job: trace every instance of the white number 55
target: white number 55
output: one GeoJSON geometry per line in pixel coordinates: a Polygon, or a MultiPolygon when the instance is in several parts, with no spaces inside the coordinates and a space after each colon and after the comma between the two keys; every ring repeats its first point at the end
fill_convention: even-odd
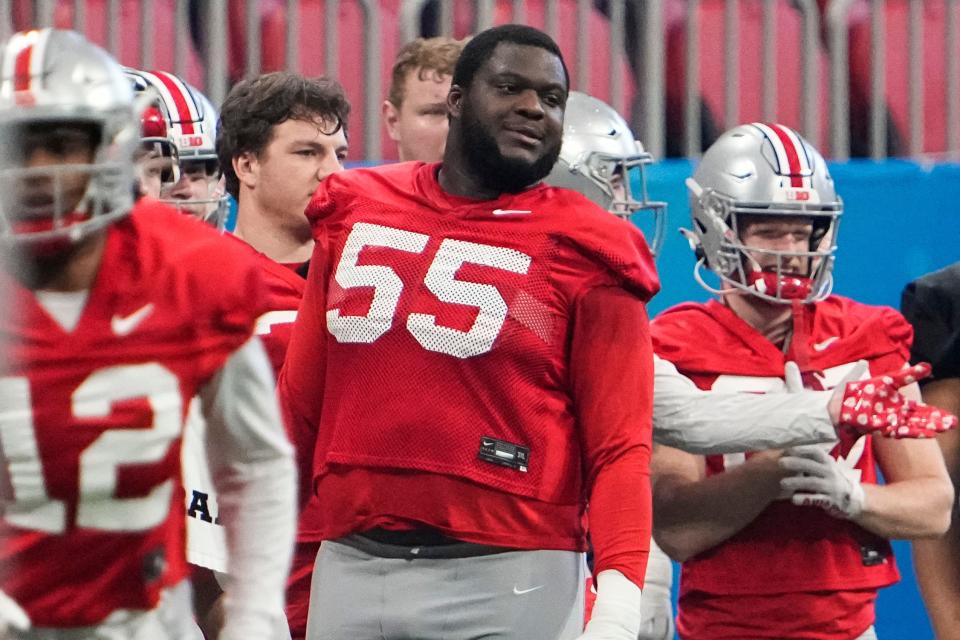
{"type": "MultiPolygon", "coordinates": [[[[406,319],[406,329],[426,349],[464,359],[488,352],[492,347],[507,317],[508,307],[495,285],[457,280],[456,275],[461,266],[468,263],[490,267],[518,274],[526,274],[531,264],[530,256],[512,249],[452,239],[443,239],[424,279],[426,287],[442,302],[476,307],[479,313],[468,331],[438,325],[436,315],[411,312],[406,319]]],[[[383,247],[421,255],[430,239],[428,235],[367,223],[356,223],[347,240],[334,277],[341,288],[372,287],[375,293],[366,315],[343,315],[338,308],[326,311],[329,331],[340,343],[372,343],[392,328],[404,283],[391,267],[380,265],[361,265],[357,262],[364,247],[383,247]]]]}

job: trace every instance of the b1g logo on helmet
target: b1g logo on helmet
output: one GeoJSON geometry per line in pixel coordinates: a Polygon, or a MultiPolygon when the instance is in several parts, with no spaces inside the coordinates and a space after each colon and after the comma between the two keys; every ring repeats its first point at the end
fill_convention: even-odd
{"type": "Polygon", "coordinates": [[[186,135],[180,137],[180,147],[182,148],[203,147],[203,137],[198,135],[186,135]]]}
{"type": "Polygon", "coordinates": [[[33,92],[29,91],[16,91],[14,94],[14,103],[18,106],[34,106],[36,103],[36,98],[33,92]]]}
{"type": "Polygon", "coordinates": [[[818,194],[815,190],[811,189],[783,187],[774,199],[779,202],[801,203],[808,204],[819,204],[820,200],[818,194]]]}

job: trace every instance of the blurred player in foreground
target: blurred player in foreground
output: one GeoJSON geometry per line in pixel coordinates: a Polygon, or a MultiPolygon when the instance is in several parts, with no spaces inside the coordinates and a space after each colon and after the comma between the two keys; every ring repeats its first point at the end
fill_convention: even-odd
{"type": "Polygon", "coordinates": [[[180,471],[180,441],[189,400],[199,394],[211,441],[210,464],[220,497],[236,579],[228,585],[227,621],[220,638],[264,637],[281,607],[294,527],[294,475],[290,447],[280,426],[269,362],[253,328],[265,305],[265,291],[256,266],[245,252],[230,248],[216,231],[147,198],[134,203],[133,153],[140,140],[140,120],[129,83],[116,61],[74,32],[47,30],[19,33],[4,45],[0,62],[0,182],[0,253],[6,286],[14,295],[20,312],[0,328],[0,441],[5,479],[0,537],[0,589],[28,615],[34,630],[15,630],[13,638],[108,638],[144,640],[192,637],[192,613],[186,567],[180,471]]]}

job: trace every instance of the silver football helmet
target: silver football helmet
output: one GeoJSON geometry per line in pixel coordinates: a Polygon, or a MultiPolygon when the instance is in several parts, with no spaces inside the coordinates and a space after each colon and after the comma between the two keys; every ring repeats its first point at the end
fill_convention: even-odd
{"type": "Polygon", "coordinates": [[[174,74],[164,71],[140,71],[130,69],[128,74],[137,79],[138,83],[153,90],[157,96],[160,111],[166,119],[166,135],[173,147],[178,169],[175,180],[162,182],[160,200],[184,213],[196,216],[221,229],[225,223],[228,206],[227,196],[219,186],[220,170],[215,146],[218,120],[218,113],[206,96],[174,74]],[[178,183],[183,179],[190,180],[199,172],[203,173],[206,193],[198,194],[178,183]]]}
{"type": "Polygon", "coordinates": [[[162,86],[156,78],[144,72],[130,68],[123,68],[137,98],[148,103],[141,116],[141,130],[140,145],[137,160],[141,183],[150,182],[146,172],[150,168],[159,173],[159,181],[155,186],[149,187],[142,183],[145,192],[155,198],[159,198],[159,189],[165,186],[174,184],[180,179],[178,149],[174,141],[171,124],[172,114],[170,110],[176,108],[169,99],[165,99],[159,90],[162,86]]]}
{"type": "Polygon", "coordinates": [[[565,109],[563,139],[559,158],[546,180],[551,185],[576,190],[601,207],[629,221],[634,213],[642,211],[651,214],[648,218],[634,220],[646,233],[652,251],[656,255],[662,243],[665,221],[666,202],[650,201],[647,194],[645,167],[653,162],[652,157],[634,137],[625,120],[609,105],[584,93],[571,91],[565,109]]]}
{"type": "Polygon", "coordinates": [[[133,176],[132,157],[139,139],[139,115],[132,91],[120,65],[105,52],[73,31],[44,29],[17,33],[4,43],[0,52],[0,240],[10,243],[74,242],[130,212],[133,202],[133,176]],[[51,144],[59,148],[48,153],[63,154],[64,141],[57,136],[79,126],[89,132],[84,149],[92,149],[93,160],[84,164],[46,163],[42,166],[28,167],[26,162],[37,149],[51,144]]]}
{"type": "Polygon", "coordinates": [[[832,270],[835,258],[837,231],[843,208],[823,156],[791,128],[776,124],[753,123],[739,126],[724,133],[705,153],[693,177],[685,181],[691,192],[693,230],[683,230],[698,258],[694,273],[698,283],[711,292],[726,293],[704,282],[701,271],[704,266],[718,275],[724,286],[747,292],[768,301],[783,303],[818,301],[828,296],[832,288],[832,270]],[[812,233],[807,251],[779,251],[745,246],[740,236],[750,216],[809,218],[812,224],[812,233]],[[792,273],[786,264],[797,259],[806,266],[806,273],[792,273]]]}

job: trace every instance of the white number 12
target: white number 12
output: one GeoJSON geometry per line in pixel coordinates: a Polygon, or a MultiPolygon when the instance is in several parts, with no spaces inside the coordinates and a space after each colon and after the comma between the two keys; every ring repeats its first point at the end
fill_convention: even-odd
{"type": "MultiPolygon", "coordinates": [[[[140,531],[155,527],[168,516],[175,483],[171,478],[154,486],[145,497],[116,498],[118,468],[122,465],[151,463],[162,460],[181,431],[181,398],[178,379],[171,371],[155,363],[104,368],[93,373],[80,384],[71,396],[71,409],[75,417],[81,419],[105,418],[111,415],[113,402],[143,397],[150,403],[154,420],[149,429],[107,429],[82,451],[79,461],[76,526],[107,531],[140,531]]],[[[51,499],[48,492],[36,437],[29,385],[26,378],[0,378],[0,441],[7,464],[15,499],[3,508],[2,517],[14,526],[56,534],[66,531],[66,507],[64,501],[51,499]]]]}

